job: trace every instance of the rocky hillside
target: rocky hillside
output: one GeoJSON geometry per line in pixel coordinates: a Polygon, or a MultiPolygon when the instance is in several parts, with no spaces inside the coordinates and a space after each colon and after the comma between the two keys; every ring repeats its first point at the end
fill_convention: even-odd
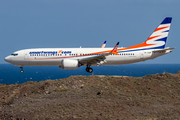
{"type": "Polygon", "coordinates": [[[175,74],[165,73],[163,74],[148,75],[143,77],[133,77],[111,76],[72,76],[68,78],[55,80],[50,80],[35,82],[30,81],[22,84],[0,84],[0,120],[16,119],[29,120],[38,119],[42,120],[75,119],[91,119],[106,119],[110,120],[133,119],[145,119],[149,120],[156,119],[180,119],[180,73],[175,74]]]}

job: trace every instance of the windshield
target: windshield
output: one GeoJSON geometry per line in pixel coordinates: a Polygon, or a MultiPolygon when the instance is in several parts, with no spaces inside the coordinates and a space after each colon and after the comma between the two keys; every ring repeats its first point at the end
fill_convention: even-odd
{"type": "Polygon", "coordinates": [[[17,53],[12,53],[11,55],[15,56],[19,55],[17,53]]]}

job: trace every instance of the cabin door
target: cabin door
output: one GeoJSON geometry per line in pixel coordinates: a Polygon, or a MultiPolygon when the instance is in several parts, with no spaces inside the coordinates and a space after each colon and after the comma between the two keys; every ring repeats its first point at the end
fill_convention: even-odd
{"type": "Polygon", "coordinates": [[[144,52],[142,50],[140,53],[140,58],[143,59],[144,57],[144,52]]]}
{"type": "Polygon", "coordinates": [[[28,52],[26,50],[24,53],[24,59],[27,60],[28,60],[28,52]]]}

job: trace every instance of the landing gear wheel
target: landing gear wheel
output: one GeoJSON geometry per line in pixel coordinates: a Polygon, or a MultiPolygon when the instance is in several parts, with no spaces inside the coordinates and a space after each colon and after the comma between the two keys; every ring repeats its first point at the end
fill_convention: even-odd
{"type": "Polygon", "coordinates": [[[93,71],[93,69],[89,67],[87,67],[86,70],[87,72],[92,73],[93,71]]]}
{"type": "Polygon", "coordinates": [[[21,68],[20,72],[23,73],[24,71],[23,72],[23,67],[19,67],[21,68]]]}
{"type": "Polygon", "coordinates": [[[19,71],[22,73],[24,73],[24,71],[22,70],[19,71]]]}
{"type": "Polygon", "coordinates": [[[93,71],[93,69],[91,68],[89,68],[89,73],[92,73],[93,71]]]}

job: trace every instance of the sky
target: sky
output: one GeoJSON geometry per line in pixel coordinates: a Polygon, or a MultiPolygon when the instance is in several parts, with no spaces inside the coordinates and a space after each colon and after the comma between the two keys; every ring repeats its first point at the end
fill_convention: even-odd
{"type": "Polygon", "coordinates": [[[179,53],[180,49],[179,39],[180,17],[179,13],[180,9],[180,0],[7,0],[0,0],[0,63],[3,64],[7,62],[3,61],[5,57],[18,50],[30,48],[67,48],[71,47],[76,48],[82,46],[83,48],[87,47],[100,47],[106,39],[107,43],[106,47],[114,47],[117,42],[121,42],[119,46],[127,47],[142,43],[148,38],[165,17],[172,17],[172,23],[166,45],[166,47],[175,47],[175,49],[169,54],[157,58],[153,60],[149,60],[141,63],[153,63],[157,64],[161,63],[180,64],[180,57],[179,53]]]}

